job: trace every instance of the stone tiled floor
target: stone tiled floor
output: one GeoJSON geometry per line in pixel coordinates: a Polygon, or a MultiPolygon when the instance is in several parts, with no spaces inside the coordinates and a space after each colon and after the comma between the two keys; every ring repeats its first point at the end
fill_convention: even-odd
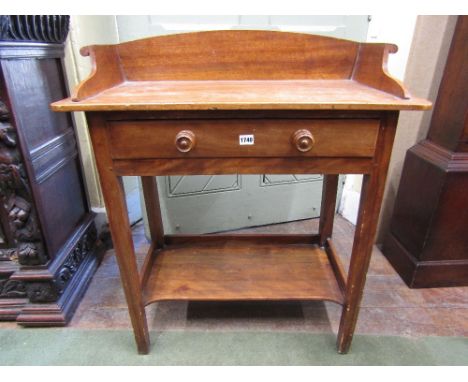
{"type": "MultiPolygon", "coordinates": [[[[374,248],[356,333],[371,334],[415,336],[425,335],[468,336],[468,288],[409,289],[399,277],[387,261],[378,248],[374,248]]],[[[326,302],[285,302],[239,303],[161,302],[147,307],[147,312],[150,330],[265,330],[327,332],[337,332],[341,310],[337,304],[326,302]]],[[[114,255],[112,250],[107,252],[69,326],[73,328],[131,328],[130,322],[119,278],[119,274],[114,255]]],[[[337,215],[334,230],[334,242],[346,269],[353,238],[354,226],[337,215]]],[[[286,232],[308,233],[317,230],[319,220],[313,219],[303,221],[244,230],[239,232],[286,232]]],[[[149,247],[141,224],[134,228],[134,238],[140,266],[149,247]]],[[[0,327],[15,325],[12,323],[0,323],[0,327]]]]}

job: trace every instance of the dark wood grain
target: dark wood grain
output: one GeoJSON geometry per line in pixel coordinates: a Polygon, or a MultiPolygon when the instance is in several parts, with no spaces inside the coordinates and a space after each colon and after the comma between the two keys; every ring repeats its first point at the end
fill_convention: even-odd
{"type": "Polygon", "coordinates": [[[87,203],[82,169],[78,152],[73,120],[70,113],[55,113],[49,108],[50,103],[66,97],[67,92],[62,60],[64,53],[63,41],[68,30],[68,16],[59,17],[53,16],[55,20],[64,22],[62,32],[54,36],[38,36],[38,30],[30,23],[32,18],[43,22],[44,31],[54,31],[57,25],[48,25],[46,16],[7,16],[1,17],[0,58],[0,258],[0,320],[13,320],[24,326],[64,326],[70,321],[83,295],[98,264],[97,237],[94,216],[87,203]],[[18,27],[28,27],[27,34],[18,34],[18,27]],[[9,299],[15,299],[16,303],[11,304],[9,299]]]}
{"type": "Polygon", "coordinates": [[[468,56],[468,44],[466,43],[468,36],[468,16],[459,16],[450,49],[440,86],[432,117],[428,134],[428,139],[446,149],[451,151],[468,153],[468,97],[467,93],[468,85],[468,72],[467,68],[468,56]]]}
{"type": "Polygon", "coordinates": [[[468,237],[467,233],[468,219],[468,152],[468,46],[466,42],[468,38],[468,16],[459,16],[456,25],[434,108],[427,138],[408,150],[405,158],[404,165],[388,233],[384,243],[383,252],[401,276],[410,287],[468,286],[468,237]]]}

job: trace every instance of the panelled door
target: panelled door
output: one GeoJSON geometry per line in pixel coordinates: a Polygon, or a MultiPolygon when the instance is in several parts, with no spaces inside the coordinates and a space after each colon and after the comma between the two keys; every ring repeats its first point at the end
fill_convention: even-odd
{"type": "MultiPolygon", "coordinates": [[[[319,216],[320,210],[322,183],[322,175],[287,174],[283,175],[261,174],[255,175],[179,176],[157,177],[165,229],[167,233],[207,233],[310,218],[319,216]]],[[[361,41],[366,41],[368,25],[368,16],[118,16],[116,21],[121,42],[157,35],[202,30],[237,29],[266,29],[319,34],[361,41]]],[[[138,208],[129,206],[133,216],[138,208]]],[[[135,183],[127,180],[126,184],[135,183]]]]}

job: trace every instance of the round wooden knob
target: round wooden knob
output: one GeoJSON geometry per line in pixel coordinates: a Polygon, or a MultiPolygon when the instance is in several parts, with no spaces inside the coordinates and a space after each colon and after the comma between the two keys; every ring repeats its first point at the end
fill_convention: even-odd
{"type": "Polygon", "coordinates": [[[314,144],[314,138],[310,131],[305,129],[300,129],[295,132],[292,136],[292,140],[294,145],[297,149],[298,150],[302,152],[306,152],[312,149],[312,147],[314,144]]]}
{"type": "Polygon", "coordinates": [[[194,148],[196,143],[196,140],[195,135],[192,131],[188,130],[184,130],[179,132],[176,136],[175,141],[176,149],[183,153],[188,152],[194,148]]]}

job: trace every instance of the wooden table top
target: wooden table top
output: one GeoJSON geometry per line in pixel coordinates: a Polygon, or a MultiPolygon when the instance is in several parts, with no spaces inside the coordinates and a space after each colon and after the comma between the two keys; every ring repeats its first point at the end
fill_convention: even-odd
{"type": "Polygon", "coordinates": [[[52,104],[53,111],[112,111],[135,110],[145,111],[170,110],[332,110],[425,110],[430,108],[431,103],[425,100],[416,98],[405,99],[348,79],[338,80],[246,80],[230,81],[220,80],[174,81],[126,81],[81,101],[74,101],[70,98],[52,104]]]}

